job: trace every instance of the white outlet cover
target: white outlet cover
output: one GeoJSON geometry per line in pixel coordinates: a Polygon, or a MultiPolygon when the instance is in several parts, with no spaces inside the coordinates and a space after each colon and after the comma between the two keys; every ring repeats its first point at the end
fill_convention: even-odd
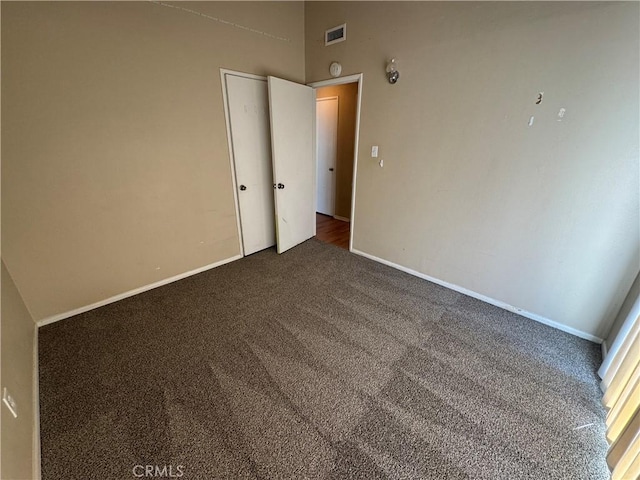
{"type": "Polygon", "coordinates": [[[378,146],[372,146],[371,151],[371,157],[374,158],[378,157],[378,146]]]}
{"type": "Polygon", "coordinates": [[[17,405],[15,401],[8,391],[6,387],[4,387],[3,390],[3,395],[2,400],[5,405],[10,411],[15,418],[17,418],[18,414],[17,413],[17,405]]]}

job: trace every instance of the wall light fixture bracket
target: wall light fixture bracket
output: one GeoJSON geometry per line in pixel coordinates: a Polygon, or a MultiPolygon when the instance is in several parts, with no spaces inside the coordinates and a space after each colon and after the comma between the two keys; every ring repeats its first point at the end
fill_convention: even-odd
{"type": "Polygon", "coordinates": [[[397,69],[397,64],[395,58],[392,58],[387,65],[386,70],[389,83],[394,84],[398,81],[399,77],[399,72],[397,69]]]}

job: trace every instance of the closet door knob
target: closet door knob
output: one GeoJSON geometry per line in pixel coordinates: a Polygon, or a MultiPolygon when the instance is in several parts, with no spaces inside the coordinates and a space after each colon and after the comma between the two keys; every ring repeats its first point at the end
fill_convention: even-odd
{"type": "Polygon", "coordinates": [[[280,189],[284,189],[285,187],[285,185],[281,183],[278,183],[277,188],[280,189]]]}
{"type": "Polygon", "coordinates": [[[329,171],[333,172],[334,170],[334,168],[329,168],[329,171]]]}
{"type": "Polygon", "coordinates": [[[243,191],[247,190],[247,187],[244,185],[240,185],[240,187],[239,187],[241,191],[243,191]]]}

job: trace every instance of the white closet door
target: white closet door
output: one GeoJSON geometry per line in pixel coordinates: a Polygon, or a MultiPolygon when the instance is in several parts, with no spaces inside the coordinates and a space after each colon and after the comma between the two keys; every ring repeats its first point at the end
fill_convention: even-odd
{"type": "Polygon", "coordinates": [[[316,172],[314,151],[315,137],[315,93],[312,88],[292,82],[273,77],[268,77],[272,154],[275,201],[277,252],[281,253],[299,244],[315,235],[315,172],[316,172]]]}
{"type": "Polygon", "coordinates": [[[268,89],[266,81],[227,74],[226,79],[231,134],[240,216],[240,222],[244,255],[248,255],[272,246],[276,243],[273,188],[270,135],[268,89]]]}

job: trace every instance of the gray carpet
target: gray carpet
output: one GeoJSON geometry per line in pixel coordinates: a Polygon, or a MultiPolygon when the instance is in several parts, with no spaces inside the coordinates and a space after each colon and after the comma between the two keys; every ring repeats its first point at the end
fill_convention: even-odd
{"type": "Polygon", "coordinates": [[[39,329],[42,465],[43,479],[134,479],[150,464],[156,477],[182,474],[183,479],[301,479],[608,479],[602,407],[595,373],[601,359],[599,346],[312,239],[280,256],[271,250],[39,329]]]}

